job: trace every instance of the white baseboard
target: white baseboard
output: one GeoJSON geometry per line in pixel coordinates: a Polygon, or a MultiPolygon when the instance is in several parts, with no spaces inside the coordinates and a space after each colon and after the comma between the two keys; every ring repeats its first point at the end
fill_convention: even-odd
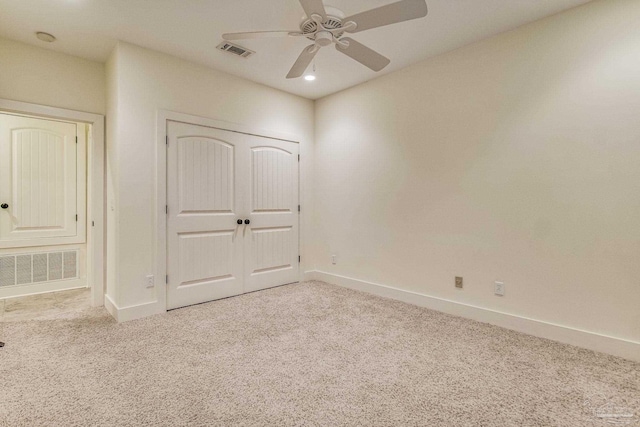
{"type": "Polygon", "coordinates": [[[157,314],[165,313],[166,311],[157,301],[126,307],[118,307],[113,301],[109,295],[105,295],[104,304],[105,308],[112,316],[116,321],[120,323],[139,319],[157,314]]]}
{"type": "Polygon", "coordinates": [[[83,288],[87,288],[87,283],[85,278],[78,279],[74,279],[45,282],[33,284],[11,286],[0,288],[0,300],[5,299],[27,296],[53,292],[83,288]]]}
{"type": "Polygon", "coordinates": [[[104,299],[104,306],[107,311],[117,322],[118,320],[118,309],[116,305],[112,300],[110,296],[105,294],[104,299]]]}
{"type": "Polygon", "coordinates": [[[438,311],[495,325],[527,334],[600,352],[640,362],[640,342],[631,341],[564,326],[480,307],[457,302],[378,284],[319,271],[307,271],[305,275],[305,280],[318,280],[356,290],[361,291],[438,311]]]}

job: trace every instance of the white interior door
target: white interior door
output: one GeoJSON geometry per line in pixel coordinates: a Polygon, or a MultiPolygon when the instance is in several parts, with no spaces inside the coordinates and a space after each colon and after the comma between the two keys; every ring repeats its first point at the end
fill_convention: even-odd
{"type": "Polygon", "coordinates": [[[201,126],[169,121],[168,125],[167,182],[168,215],[167,230],[167,260],[168,283],[167,297],[169,309],[195,304],[298,281],[298,144],[201,126]]]}
{"type": "Polygon", "coordinates": [[[41,246],[84,242],[85,198],[85,170],[84,132],[78,132],[78,124],[5,114],[0,114],[0,217],[0,248],[41,246]]]}
{"type": "Polygon", "coordinates": [[[236,295],[243,292],[242,271],[243,261],[241,228],[237,223],[239,212],[244,204],[240,168],[237,161],[238,153],[244,145],[240,134],[205,127],[168,121],[167,174],[168,225],[167,236],[168,249],[167,254],[168,289],[167,298],[169,309],[195,304],[236,295]]]}
{"type": "Polygon", "coordinates": [[[244,235],[245,269],[245,292],[249,292],[290,283],[297,282],[299,277],[299,230],[298,197],[299,193],[298,180],[298,144],[290,142],[246,135],[247,147],[245,154],[249,167],[248,209],[250,222],[244,235]]]}

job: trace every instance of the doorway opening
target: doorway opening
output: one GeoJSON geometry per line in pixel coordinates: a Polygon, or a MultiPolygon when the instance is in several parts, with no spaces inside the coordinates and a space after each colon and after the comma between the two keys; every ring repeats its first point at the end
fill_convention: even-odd
{"type": "Polygon", "coordinates": [[[104,290],[104,116],[0,99],[0,320],[22,319],[29,313],[36,317],[43,314],[55,315],[57,311],[83,306],[103,306],[104,290]]]}

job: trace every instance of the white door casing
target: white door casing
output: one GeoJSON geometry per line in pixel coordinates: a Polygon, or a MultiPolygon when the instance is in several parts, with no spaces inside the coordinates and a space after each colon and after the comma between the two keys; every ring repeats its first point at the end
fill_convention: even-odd
{"type": "Polygon", "coordinates": [[[86,218],[86,139],[84,125],[66,122],[6,114],[0,115],[0,203],[8,207],[0,210],[0,248],[9,248],[84,243],[86,234],[85,224],[86,218]]]}
{"type": "Polygon", "coordinates": [[[168,205],[167,226],[167,308],[172,309],[298,281],[298,144],[203,126],[167,121],[168,144],[167,151],[167,201],[168,205]]]}

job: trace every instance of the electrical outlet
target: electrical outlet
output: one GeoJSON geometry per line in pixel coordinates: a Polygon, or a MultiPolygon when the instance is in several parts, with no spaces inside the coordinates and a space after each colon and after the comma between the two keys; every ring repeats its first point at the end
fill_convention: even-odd
{"type": "Polygon", "coordinates": [[[331,261],[333,265],[336,265],[337,263],[337,255],[333,254],[335,255],[331,255],[331,261]]]}
{"type": "Polygon", "coordinates": [[[455,287],[458,288],[462,289],[463,287],[463,277],[455,277],[455,287]]]}
{"type": "Polygon", "coordinates": [[[494,291],[496,296],[504,296],[505,294],[505,284],[502,282],[495,281],[495,289],[494,291]]]}
{"type": "Polygon", "coordinates": [[[146,288],[150,288],[154,287],[154,277],[153,275],[149,275],[147,276],[146,277],[146,288]]]}

